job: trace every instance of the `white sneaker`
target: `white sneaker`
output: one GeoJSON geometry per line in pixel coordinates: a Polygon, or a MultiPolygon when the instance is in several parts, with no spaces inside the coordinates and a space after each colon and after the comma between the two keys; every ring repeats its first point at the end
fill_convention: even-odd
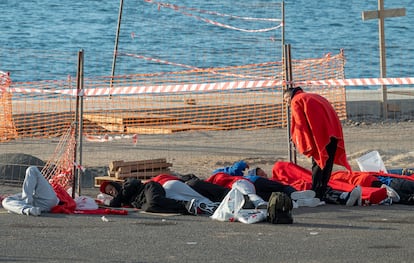
{"type": "Polygon", "coordinates": [[[291,198],[292,200],[307,199],[314,198],[315,196],[316,195],[314,191],[310,190],[304,190],[302,191],[296,191],[291,193],[291,198]]]}
{"type": "Polygon", "coordinates": [[[35,216],[39,216],[41,213],[40,207],[32,207],[30,208],[29,209],[29,214],[35,216]]]}
{"type": "Polygon", "coordinates": [[[400,201],[400,197],[396,191],[391,187],[387,185],[383,184],[382,183],[381,188],[386,188],[387,194],[387,196],[391,198],[393,203],[398,203],[400,201]]]}
{"type": "Polygon", "coordinates": [[[361,206],[362,204],[362,190],[360,186],[358,184],[350,193],[348,199],[346,202],[346,206],[353,206],[357,205],[361,206]]]}
{"type": "Polygon", "coordinates": [[[299,199],[295,201],[296,205],[299,207],[314,207],[319,206],[321,202],[319,198],[307,198],[305,199],[299,199]]]}
{"type": "Polygon", "coordinates": [[[31,208],[27,208],[23,209],[23,214],[26,215],[39,216],[41,213],[41,211],[39,207],[29,207],[31,208]]]}

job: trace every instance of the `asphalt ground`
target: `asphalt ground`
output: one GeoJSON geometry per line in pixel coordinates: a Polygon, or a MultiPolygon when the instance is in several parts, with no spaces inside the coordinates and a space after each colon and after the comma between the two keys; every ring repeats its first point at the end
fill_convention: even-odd
{"type": "MultiPolygon", "coordinates": [[[[348,207],[340,205],[326,205],[314,208],[304,207],[293,210],[294,224],[282,225],[266,223],[246,224],[238,222],[223,222],[215,221],[206,216],[148,214],[137,211],[129,211],[128,215],[105,215],[105,220],[99,215],[42,214],[38,217],[11,214],[0,207],[0,262],[377,262],[412,262],[414,258],[413,246],[414,242],[414,206],[394,204],[390,206],[382,205],[359,207],[348,207]]],[[[0,193],[16,191],[20,188],[11,188],[0,185],[0,193]]]]}

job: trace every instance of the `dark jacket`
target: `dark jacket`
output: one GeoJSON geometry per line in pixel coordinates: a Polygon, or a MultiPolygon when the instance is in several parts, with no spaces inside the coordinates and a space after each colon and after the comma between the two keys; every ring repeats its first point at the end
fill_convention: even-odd
{"type": "Polygon", "coordinates": [[[110,201],[110,206],[114,207],[129,206],[143,210],[147,212],[162,213],[175,213],[188,214],[185,202],[173,199],[167,198],[165,190],[159,182],[150,181],[144,184],[139,180],[132,178],[128,178],[123,184],[118,193],[119,194],[110,201]]]}
{"type": "Polygon", "coordinates": [[[125,180],[125,181],[121,187],[117,187],[118,193],[118,195],[111,200],[110,205],[111,207],[132,206],[138,208],[140,208],[145,200],[142,200],[143,196],[145,199],[145,195],[143,195],[144,185],[141,181],[133,178],[132,178],[125,180]],[[137,207],[138,204],[141,204],[141,206],[137,207]]]}

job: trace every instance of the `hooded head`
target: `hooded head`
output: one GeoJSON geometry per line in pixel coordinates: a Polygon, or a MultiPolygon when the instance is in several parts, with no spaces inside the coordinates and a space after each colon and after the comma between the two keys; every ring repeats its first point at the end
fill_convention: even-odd
{"type": "Polygon", "coordinates": [[[105,181],[101,183],[100,188],[100,192],[113,196],[115,196],[120,192],[122,188],[120,184],[116,182],[110,181],[105,181]],[[106,192],[108,184],[109,185],[113,187],[111,188],[117,192],[115,194],[114,191],[110,191],[106,192]]]}
{"type": "Polygon", "coordinates": [[[263,169],[259,167],[256,167],[252,169],[248,172],[248,176],[260,176],[258,177],[268,178],[267,174],[263,169]]]}
{"type": "Polygon", "coordinates": [[[289,89],[285,90],[285,94],[288,94],[285,96],[289,96],[290,99],[292,99],[295,95],[297,92],[302,91],[303,93],[303,89],[300,87],[296,87],[292,88],[287,88],[289,89]]]}
{"type": "Polygon", "coordinates": [[[249,169],[248,176],[257,176],[257,169],[258,169],[260,168],[256,167],[254,168],[250,170],[249,169]]]}

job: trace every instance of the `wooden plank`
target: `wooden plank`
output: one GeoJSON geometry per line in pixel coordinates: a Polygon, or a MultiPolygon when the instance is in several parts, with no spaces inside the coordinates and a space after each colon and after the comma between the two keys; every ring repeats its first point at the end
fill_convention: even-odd
{"type": "Polygon", "coordinates": [[[132,173],[131,172],[131,166],[122,166],[118,168],[116,172],[115,170],[115,174],[119,173],[124,174],[132,173]]]}
{"type": "Polygon", "coordinates": [[[83,118],[88,120],[92,122],[101,123],[107,123],[123,125],[123,120],[122,116],[114,116],[102,114],[83,114],[83,118]]]}
{"type": "Polygon", "coordinates": [[[126,129],[127,134],[128,133],[143,134],[170,134],[176,132],[186,131],[193,130],[223,130],[223,128],[218,126],[208,125],[183,124],[173,124],[175,125],[157,126],[137,126],[133,127],[127,126],[126,129]]]}
{"type": "Polygon", "coordinates": [[[126,173],[124,173],[120,171],[115,172],[115,177],[120,178],[131,175],[132,173],[132,176],[143,174],[148,174],[157,173],[168,172],[171,170],[168,168],[162,168],[158,169],[150,170],[137,171],[126,173]]]}
{"type": "Polygon", "coordinates": [[[166,158],[159,158],[157,159],[142,160],[134,161],[125,161],[121,160],[111,161],[109,165],[109,167],[110,171],[117,171],[120,167],[124,166],[128,166],[139,165],[150,163],[166,163],[166,158]]]}
{"type": "Polygon", "coordinates": [[[118,168],[124,164],[124,161],[122,160],[114,160],[116,161],[111,161],[109,164],[109,171],[116,171],[118,168]]]}
{"type": "Polygon", "coordinates": [[[129,117],[125,117],[123,121],[123,124],[130,126],[136,124],[134,125],[149,124],[169,124],[177,122],[179,120],[175,117],[158,115],[150,115],[152,116],[147,115],[149,116],[137,117],[133,116],[129,117]]]}
{"type": "Polygon", "coordinates": [[[167,168],[172,166],[172,164],[170,163],[165,163],[149,163],[134,165],[127,166],[123,166],[119,167],[117,171],[121,173],[127,173],[145,171],[157,170],[167,168]]]}
{"type": "Polygon", "coordinates": [[[133,161],[126,161],[125,163],[125,160],[123,165],[137,165],[151,163],[164,163],[166,162],[166,158],[158,158],[156,159],[141,160],[133,161]]]}
{"type": "Polygon", "coordinates": [[[126,174],[122,174],[118,172],[115,173],[116,177],[116,178],[121,179],[126,178],[130,178],[147,179],[154,177],[160,174],[171,174],[171,171],[168,169],[162,169],[158,171],[154,171],[136,172],[126,174]]]}
{"type": "Polygon", "coordinates": [[[105,181],[110,181],[119,182],[121,183],[125,180],[112,177],[106,176],[102,176],[100,177],[95,177],[94,180],[95,183],[94,184],[95,187],[100,187],[101,184],[105,181]]]}
{"type": "Polygon", "coordinates": [[[126,124],[131,125],[137,123],[168,123],[176,122],[178,120],[176,117],[168,115],[151,114],[143,113],[116,113],[116,116],[114,116],[114,113],[107,113],[111,115],[99,114],[84,114],[83,117],[88,120],[100,124],[113,124],[124,125],[126,124]]]}
{"type": "Polygon", "coordinates": [[[127,133],[142,134],[170,134],[172,133],[171,129],[166,128],[144,127],[126,127],[126,131],[127,133]]]}
{"type": "Polygon", "coordinates": [[[104,129],[111,132],[121,132],[121,133],[125,132],[126,127],[123,125],[103,123],[97,123],[97,125],[102,127],[104,129]]]}
{"type": "Polygon", "coordinates": [[[115,177],[115,171],[109,171],[108,169],[108,176],[111,177],[115,177]]]}
{"type": "Polygon", "coordinates": [[[397,8],[393,9],[377,10],[368,11],[364,11],[362,14],[362,19],[365,20],[375,19],[382,18],[398,17],[405,16],[406,14],[406,9],[404,8],[397,8]]]}

